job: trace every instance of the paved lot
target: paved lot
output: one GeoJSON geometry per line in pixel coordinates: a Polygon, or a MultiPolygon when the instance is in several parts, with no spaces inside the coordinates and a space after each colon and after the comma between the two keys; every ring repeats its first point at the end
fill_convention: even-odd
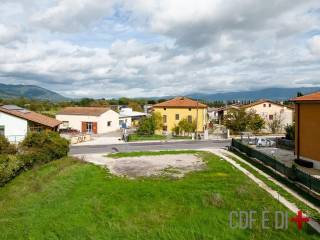
{"type": "Polygon", "coordinates": [[[102,153],[117,151],[121,152],[140,151],[162,150],[185,149],[189,149],[212,148],[223,148],[231,145],[231,140],[211,140],[209,141],[190,141],[168,142],[151,142],[127,143],[123,144],[103,145],[97,145],[71,146],[70,151],[70,155],[79,154],[102,153]]]}

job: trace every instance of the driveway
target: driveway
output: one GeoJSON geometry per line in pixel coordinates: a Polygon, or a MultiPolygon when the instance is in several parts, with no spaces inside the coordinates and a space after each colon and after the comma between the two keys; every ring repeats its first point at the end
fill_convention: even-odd
{"type": "Polygon", "coordinates": [[[125,142],[120,138],[122,138],[122,134],[121,131],[116,131],[114,132],[109,132],[111,133],[93,135],[91,136],[91,140],[86,142],[76,143],[78,144],[73,144],[73,146],[95,146],[113,144],[122,144],[125,142]]]}

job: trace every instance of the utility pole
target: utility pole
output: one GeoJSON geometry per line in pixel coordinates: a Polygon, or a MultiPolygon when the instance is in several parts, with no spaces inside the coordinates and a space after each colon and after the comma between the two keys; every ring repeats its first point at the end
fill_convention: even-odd
{"type": "Polygon", "coordinates": [[[198,137],[198,111],[199,105],[199,101],[197,98],[196,116],[196,129],[195,133],[196,133],[195,139],[199,138],[198,137]]]}

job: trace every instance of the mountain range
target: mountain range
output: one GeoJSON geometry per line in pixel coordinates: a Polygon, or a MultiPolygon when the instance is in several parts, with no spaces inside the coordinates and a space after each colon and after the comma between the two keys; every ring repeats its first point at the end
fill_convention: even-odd
{"type": "Polygon", "coordinates": [[[41,87],[34,85],[21,85],[1,84],[0,82],[0,98],[13,98],[24,97],[30,99],[48,100],[53,101],[58,101],[67,100],[67,98],[57,93],[41,87]]]}
{"type": "MultiPolygon", "coordinates": [[[[270,88],[258,90],[248,91],[231,92],[219,93],[208,94],[200,93],[195,93],[189,94],[186,96],[195,99],[199,99],[207,101],[211,101],[246,100],[268,99],[273,100],[287,100],[296,96],[298,91],[304,94],[317,91],[320,91],[320,87],[303,87],[301,88],[270,88]]],[[[53,91],[34,85],[21,85],[1,84],[0,82],[0,98],[12,98],[23,97],[31,99],[37,99],[55,101],[60,101],[67,100],[69,99],[53,91]]],[[[159,99],[159,97],[155,97],[154,99],[159,99]]],[[[172,98],[170,97],[164,97],[167,98],[172,98]]]]}

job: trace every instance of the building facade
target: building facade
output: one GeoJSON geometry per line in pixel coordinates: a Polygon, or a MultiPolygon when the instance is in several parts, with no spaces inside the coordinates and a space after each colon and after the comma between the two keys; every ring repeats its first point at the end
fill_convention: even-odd
{"type": "Polygon", "coordinates": [[[284,128],[288,125],[292,125],[294,121],[294,108],[278,103],[268,100],[260,100],[253,103],[246,105],[242,107],[247,111],[253,111],[264,119],[266,123],[266,126],[264,130],[270,132],[270,129],[268,129],[268,122],[270,122],[276,119],[280,120],[280,132],[284,132],[284,128]]]}
{"type": "Polygon", "coordinates": [[[20,142],[24,139],[28,132],[36,131],[49,130],[56,131],[61,122],[53,118],[48,117],[38,113],[30,111],[26,109],[13,105],[5,105],[0,107],[0,135],[4,135],[10,142],[16,143],[20,142]]]}
{"type": "Polygon", "coordinates": [[[176,97],[176,98],[157,104],[153,105],[153,111],[161,114],[163,121],[163,129],[157,132],[159,134],[168,133],[170,134],[175,126],[177,126],[182,119],[186,119],[190,122],[196,123],[196,132],[203,132],[206,130],[208,121],[207,110],[207,105],[201,103],[190,99],[185,97],[176,97]]]}
{"type": "Polygon", "coordinates": [[[314,168],[320,169],[320,143],[319,139],[320,133],[320,91],[309,95],[307,95],[293,99],[295,103],[296,111],[296,115],[295,122],[296,120],[295,141],[295,148],[296,157],[298,161],[306,161],[312,163],[314,168]]]}
{"type": "Polygon", "coordinates": [[[69,129],[78,130],[79,132],[93,134],[101,134],[115,131],[119,129],[119,114],[109,108],[97,107],[68,107],[63,109],[56,115],[56,119],[62,122],[61,129],[69,129]]]}

